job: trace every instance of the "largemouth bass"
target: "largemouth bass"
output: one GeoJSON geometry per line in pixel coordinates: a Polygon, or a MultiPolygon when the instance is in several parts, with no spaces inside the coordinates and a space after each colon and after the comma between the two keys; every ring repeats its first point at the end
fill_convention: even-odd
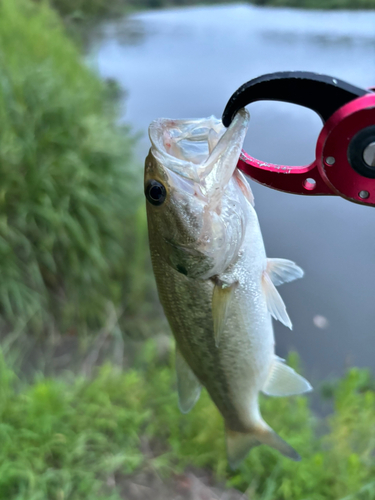
{"type": "Polygon", "coordinates": [[[149,134],[152,145],[145,163],[145,189],[151,257],[160,300],[176,341],[176,364],[179,405],[182,412],[188,413],[198,399],[203,385],[225,420],[228,461],[232,468],[236,467],[254,445],[267,444],[293,460],[300,460],[299,454],[267,425],[260,414],[258,398],[260,391],[270,396],[286,396],[311,391],[311,385],[275,355],[272,317],[292,328],[284,303],[275,287],[303,276],[303,271],[294,262],[283,259],[267,259],[251,191],[246,179],[236,167],[249,121],[248,111],[242,109],[227,130],[215,117],[199,120],[156,120],[150,125],[149,134]]]}

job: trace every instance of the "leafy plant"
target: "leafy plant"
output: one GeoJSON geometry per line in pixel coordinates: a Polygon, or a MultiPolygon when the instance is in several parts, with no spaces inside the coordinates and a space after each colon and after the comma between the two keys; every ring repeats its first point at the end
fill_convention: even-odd
{"type": "Polygon", "coordinates": [[[105,320],[108,301],[123,309],[130,294],[128,275],[132,274],[132,282],[137,282],[129,260],[135,244],[133,218],[138,206],[137,186],[141,186],[142,169],[132,161],[131,152],[133,140],[127,127],[118,125],[115,104],[106,86],[83,62],[78,50],[65,34],[60,21],[46,3],[34,4],[26,0],[3,0],[0,4],[0,256],[0,314],[11,324],[26,320],[39,332],[53,320],[59,329],[79,331],[87,327],[97,327],[105,320]]]}
{"type": "Polygon", "coordinates": [[[51,499],[78,500],[85,498],[118,500],[122,497],[117,486],[130,474],[138,470],[156,470],[163,478],[192,466],[213,470],[218,480],[226,480],[228,484],[248,493],[250,499],[263,500],[273,499],[286,500],[351,500],[375,498],[375,402],[374,381],[367,370],[351,369],[334,390],[335,411],[326,421],[313,415],[308,405],[308,397],[280,398],[262,398],[261,405],[264,419],[302,454],[301,463],[292,462],[265,446],[255,448],[237,471],[232,472],[227,467],[222,419],[205,392],[191,413],[183,415],[178,411],[173,362],[160,362],[157,345],[154,341],[147,341],[133,370],[123,372],[109,363],[101,367],[92,379],[74,377],[68,372],[62,377],[47,378],[39,374],[32,383],[22,381],[0,357],[0,497],[9,500],[51,499]]]}

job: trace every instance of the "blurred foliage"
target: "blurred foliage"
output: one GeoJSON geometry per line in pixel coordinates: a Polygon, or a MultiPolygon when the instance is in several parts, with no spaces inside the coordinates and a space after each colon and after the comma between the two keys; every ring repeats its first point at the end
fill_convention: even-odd
{"type": "Polygon", "coordinates": [[[251,0],[255,5],[266,6],[288,7],[295,8],[324,9],[375,9],[375,0],[251,0]]]}
{"type": "Polygon", "coordinates": [[[79,20],[88,17],[116,16],[119,14],[146,9],[154,9],[168,7],[207,4],[228,3],[228,0],[139,0],[50,0],[32,0],[37,3],[49,1],[50,5],[55,9],[63,16],[79,20]]]}
{"type": "Polygon", "coordinates": [[[226,478],[227,483],[246,492],[252,500],[368,500],[375,499],[375,398],[374,385],[368,371],[353,369],[338,383],[334,391],[335,410],[325,423],[313,416],[306,397],[282,398],[262,398],[261,405],[264,419],[302,454],[301,463],[289,461],[265,445],[254,449],[238,471],[232,472],[227,469],[222,419],[205,392],[189,415],[179,414],[175,389],[175,375],[170,362],[160,363],[154,341],[147,341],[135,368],[125,373],[111,364],[102,365],[93,378],[75,377],[68,373],[64,378],[46,378],[40,375],[31,383],[22,382],[0,356],[0,497],[9,500],[62,500],[101,499],[119,500],[121,485],[128,475],[139,470],[155,471],[164,478],[192,465],[214,471],[217,479],[226,478]]]}
{"type": "MultiPolygon", "coordinates": [[[[49,0],[51,5],[62,15],[78,19],[82,19],[86,17],[112,16],[136,10],[162,8],[178,6],[205,5],[234,2],[237,0],[110,0],[49,0]]],[[[326,9],[375,9],[375,0],[250,0],[250,3],[262,6],[281,6],[299,8],[326,9]]],[[[33,0],[39,2],[45,0],[33,0]]]]}
{"type": "Polygon", "coordinates": [[[0,315],[9,325],[25,321],[33,330],[42,331],[48,327],[75,333],[102,325],[106,318],[109,303],[114,305],[120,317],[124,310],[131,317],[144,298],[149,273],[144,270],[147,259],[145,211],[138,208],[141,201],[142,167],[134,164],[131,155],[133,139],[127,127],[118,124],[113,85],[106,85],[83,62],[79,51],[66,35],[59,19],[45,2],[38,4],[25,0],[1,0],[0,5],[0,161],[0,315]]]}

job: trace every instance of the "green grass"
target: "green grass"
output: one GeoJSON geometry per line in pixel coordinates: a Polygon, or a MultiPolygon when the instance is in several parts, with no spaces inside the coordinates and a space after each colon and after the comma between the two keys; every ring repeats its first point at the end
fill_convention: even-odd
{"type": "Polygon", "coordinates": [[[154,470],[164,477],[193,465],[213,471],[216,477],[250,494],[251,500],[355,500],[370,500],[375,498],[375,401],[374,382],[366,370],[351,369],[334,389],[335,412],[325,421],[321,421],[312,414],[306,397],[284,398],[262,398],[262,410],[265,420],[301,453],[303,459],[299,464],[285,459],[276,452],[264,446],[254,449],[237,472],[227,470],[222,419],[205,393],[189,415],[181,415],[178,410],[174,371],[170,363],[159,363],[154,342],[150,341],[145,345],[134,369],[124,372],[110,364],[103,365],[92,379],[74,376],[68,372],[64,376],[47,378],[39,374],[32,383],[21,381],[0,357],[0,497],[9,500],[78,500],[121,499],[120,493],[110,479],[115,477],[118,485],[130,474],[139,470],[154,470]],[[142,451],[145,441],[151,451],[145,455],[142,451]]]}
{"type": "Polygon", "coordinates": [[[127,127],[119,124],[112,89],[103,83],[95,73],[84,65],[81,54],[65,33],[61,21],[45,3],[35,4],[26,0],[1,0],[0,5],[0,237],[0,317],[12,326],[28,323],[28,328],[38,332],[54,329],[79,333],[91,328],[100,328],[108,315],[108,309],[113,303],[120,316],[124,310],[130,315],[134,313],[133,284],[139,301],[143,296],[144,269],[147,258],[146,245],[138,252],[146,233],[144,216],[139,210],[142,181],[142,166],[135,163],[131,154],[134,141],[127,127]],[[135,267],[132,260],[136,251],[137,259],[135,267]]]}

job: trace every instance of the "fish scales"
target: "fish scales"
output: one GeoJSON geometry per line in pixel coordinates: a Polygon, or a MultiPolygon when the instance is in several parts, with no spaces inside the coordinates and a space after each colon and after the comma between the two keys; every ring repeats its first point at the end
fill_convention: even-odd
{"type": "Polygon", "coordinates": [[[230,466],[236,467],[252,447],[261,444],[272,446],[288,457],[298,461],[299,455],[268,426],[261,417],[258,399],[260,391],[276,396],[299,394],[311,390],[310,384],[275,356],[272,316],[291,328],[291,323],[282,300],[274,286],[303,276],[302,270],[292,262],[284,259],[267,259],[250,188],[236,168],[248,122],[248,113],[242,109],[226,131],[214,117],[202,120],[159,120],[150,125],[150,136],[153,146],[146,160],[145,173],[145,189],[151,257],[160,300],[176,341],[176,364],[180,407],[185,413],[192,408],[199,396],[200,384],[205,387],[224,419],[227,435],[227,449],[230,466]]]}
{"type": "Polygon", "coordinates": [[[231,424],[233,428],[239,431],[245,431],[245,427],[238,416],[235,405],[231,399],[231,393],[221,354],[223,349],[216,349],[214,338],[212,316],[210,315],[213,284],[208,281],[202,285],[180,274],[169,267],[160,263],[160,255],[151,248],[151,254],[160,300],[179,348],[184,357],[199,380],[206,388],[221,413],[231,424]]]}

